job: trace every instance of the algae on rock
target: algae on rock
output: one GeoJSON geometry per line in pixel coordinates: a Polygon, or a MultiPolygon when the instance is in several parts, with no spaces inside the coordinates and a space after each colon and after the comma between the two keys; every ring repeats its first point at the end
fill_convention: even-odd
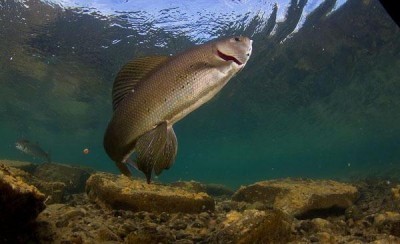
{"type": "Polygon", "coordinates": [[[129,210],[133,211],[166,212],[171,212],[196,213],[210,210],[214,210],[215,206],[214,200],[204,192],[197,193],[174,187],[158,184],[148,184],[141,180],[135,180],[124,176],[120,176],[104,173],[96,173],[89,178],[86,185],[86,191],[90,199],[102,206],[108,208],[129,210]]]}
{"type": "Polygon", "coordinates": [[[264,211],[254,210],[247,210],[242,213],[234,211],[227,214],[225,219],[222,223],[221,229],[213,238],[213,243],[236,243],[240,244],[253,243],[286,243],[291,240],[291,231],[292,217],[278,210],[268,210],[264,211]]]}
{"type": "Polygon", "coordinates": [[[35,219],[40,212],[44,210],[45,206],[45,195],[40,192],[36,187],[29,185],[11,172],[10,169],[2,164],[0,164],[0,229],[7,228],[13,226],[19,227],[24,225],[35,219]]]}
{"type": "Polygon", "coordinates": [[[250,203],[260,203],[267,208],[273,207],[291,215],[302,218],[312,214],[321,210],[334,209],[346,209],[352,205],[359,195],[357,188],[351,185],[330,180],[303,180],[283,179],[281,180],[274,180],[258,182],[252,185],[242,187],[234,194],[232,199],[236,201],[242,201],[250,203]]]}

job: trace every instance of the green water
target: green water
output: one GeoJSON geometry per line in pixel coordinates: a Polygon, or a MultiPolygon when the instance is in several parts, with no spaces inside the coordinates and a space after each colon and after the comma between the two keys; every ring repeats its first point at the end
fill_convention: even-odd
{"type": "MultiPolygon", "coordinates": [[[[319,1],[321,5],[305,17],[304,24],[294,32],[290,31],[290,15],[288,10],[287,21],[278,22],[272,32],[264,22],[254,17],[246,27],[228,22],[214,35],[222,36],[246,34],[254,40],[253,55],[243,71],[237,76],[212,100],[175,125],[179,146],[176,164],[157,179],[163,181],[192,180],[227,184],[234,187],[260,180],[287,177],[351,179],[368,176],[397,177],[400,160],[400,29],[387,14],[378,1],[362,1],[350,0],[329,14],[336,1],[319,1]]],[[[202,41],[188,37],[184,32],[179,35],[159,29],[150,28],[148,33],[139,33],[135,26],[128,28],[124,18],[106,18],[74,9],[64,9],[38,1],[27,1],[29,8],[11,0],[0,5],[0,52],[0,132],[3,142],[0,146],[0,158],[41,162],[16,150],[13,142],[22,138],[38,141],[43,148],[51,152],[53,161],[93,167],[99,170],[117,173],[116,167],[103,151],[102,140],[105,128],[111,116],[111,91],[113,78],[123,64],[134,57],[150,54],[173,54],[202,41]],[[86,155],[81,152],[85,148],[90,148],[90,153],[86,155]],[[112,45],[112,40],[123,40],[112,45]]],[[[152,25],[150,21],[139,26],[152,25]]],[[[142,173],[136,172],[136,176],[143,177],[142,173]]]]}

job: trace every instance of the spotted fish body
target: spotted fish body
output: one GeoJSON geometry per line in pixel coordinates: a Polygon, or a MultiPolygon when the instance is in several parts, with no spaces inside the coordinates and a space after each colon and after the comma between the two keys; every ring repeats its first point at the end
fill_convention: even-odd
{"type": "Polygon", "coordinates": [[[21,139],[15,143],[15,147],[26,154],[30,155],[36,158],[41,158],[46,160],[46,162],[51,163],[51,161],[50,154],[46,152],[40,147],[38,143],[33,143],[28,140],[24,139],[21,139]]]}
{"type": "Polygon", "coordinates": [[[149,183],[153,170],[158,176],[163,169],[167,169],[172,166],[177,152],[177,140],[172,125],[206,102],[219,92],[234,75],[244,67],[251,54],[251,47],[252,41],[246,37],[235,37],[215,41],[197,46],[173,57],[145,57],[134,60],[125,65],[118,74],[115,80],[113,90],[113,97],[114,113],[106,131],[104,139],[104,147],[111,159],[115,161],[122,173],[129,175],[129,171],[124,163],[130,162],[131,153],[136,153],[135,164],[138,169],[144,172],[149,183]]]}

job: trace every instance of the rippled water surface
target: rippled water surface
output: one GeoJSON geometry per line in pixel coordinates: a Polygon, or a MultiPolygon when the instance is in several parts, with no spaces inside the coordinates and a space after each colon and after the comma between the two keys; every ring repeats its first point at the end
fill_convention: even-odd
{"type": "Polygon", "coordinates": [[[175,125],[179,146],[177,160],[174,166],[159,177],[161,181],[190,180],[223,183],[236,186],[264,179],[286,177],[345,178],[370,175],[386,175],[397,172],[400,156],[400,30],[377,0],[313,0],[273,1],[241,0],[202,1],[58,0],[40,1],[34,0],[0,1],[0,132],[2,139],[0,154],[1,158],[40,161],[23,154],[15,149],[15,141],[24,138],[36,141],[51,154],[54,161],[93,167],[100,170],[117,172],[115,165],[106,155],[102,146],[103,133],[111,116],[111,90],[114,77],[123,64],[136,57],[155,54],[172,55],[189,47],[220,37],[245,34],[254,40],[253,55],[243,71],[237,76],[211,101],[175,125]],[[81,153],[86,147],[90,150],[89,154],[81,153]]]}

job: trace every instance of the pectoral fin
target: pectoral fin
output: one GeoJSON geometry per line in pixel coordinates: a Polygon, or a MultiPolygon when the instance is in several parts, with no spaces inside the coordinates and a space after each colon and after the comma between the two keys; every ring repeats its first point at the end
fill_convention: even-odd
{"type": "Polygon", "coordinates": [[[150,183],[153,170],[157,176],[163,171],[161,170],[170,168],[173,164],[177,151],[177,140],[174,132],[171,126],[169,129],[166,122],[163,122],[155,128],[141,136],[137,141],[135,148],[136,154],[137,154],[136,161],[139,170],[141,170],[146,176],[148,184],[150,183]]]}

